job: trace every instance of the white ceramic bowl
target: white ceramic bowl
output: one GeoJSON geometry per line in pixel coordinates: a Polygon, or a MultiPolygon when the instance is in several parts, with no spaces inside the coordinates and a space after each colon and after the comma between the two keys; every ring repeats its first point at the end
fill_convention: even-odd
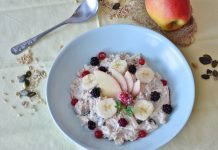
{"type": "Polygon", "coordinates": [[[145,28],[129,25],[112,25],[96,29],[81,36],[69,43],[62,51],[55,61],[50,72],[47,84],[47,100],[50,111],[53,118],[60,130],[71,140],[88,149],[111,150],[128,150],[157,149],[171,140],[179,133],[186,123],[191,113],[194,102],[195,92],[194,79],[190,67],[182,54],[171,42],[161,35],[151,30],[145,28]],[[161,126],[145,138],[131,142],[127,142],[121,146],[117,146],[112,142],[106,139],[95,139],[93,131],[88,131],[81,126],[79,121],[74,112],[70,103],[71,100],[70,95],[70,85],[78,70],[83,67],[84,64],[89,63],[90,57],[96,56],[102,49],[107,53],[113,52],[114,53],[124,52],[135,53],[140,53],[145,56],[146,59],[154,70],[159,72],[169,83],[171,94],[172,103],[174,110],[167,124],[161,126]]]}

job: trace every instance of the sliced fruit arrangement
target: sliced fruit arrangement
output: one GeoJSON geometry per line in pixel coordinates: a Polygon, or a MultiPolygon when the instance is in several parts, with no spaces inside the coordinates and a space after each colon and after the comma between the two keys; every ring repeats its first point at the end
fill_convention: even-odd
{"type": "Polygon", "coordinates": [[[170,94],[165,91],[169,89],[167,80],[161,78],[146,64],[146,60],[138,55],[133,61],[129,61],[130,56],[125,57],[110,55],[102,51],[97,55],[90,58],[89,66],[88,64],[77,77],[76,83],[74,87],[78,88],[72,95],[71,104],[77,114],[80,115],[81,119],[89,130],[93,131],[95,137],[99,139],[108,137],[108,133],[104,130],[108,123],[111,129],[114,125],[117,128],[127,128],[135,125],[135,131],[136,138],[129,141],[132,141],[141,138],[146,137],[150,131],[142,127],[151,122],[156,125],[160,123],[160,121],[156,123],[156,118],[152,115],[162,113],[165,115],[170,115],[173,110],[170,100],[162,101],[163,97],[169,98],[170,94]],[[155,86],[158,85],[161,87],[155,88],[153,86],[153,82],[155,82],[155,86]],[[158,107],[160,109],[158,113],[155,113],[158,107]],[[78,81],[82,85],[78,87],[78,81]],[[161,88],[165,90],[164,92],[160,90],[161,88]],[[78,97],[78,93],[82,93],[78,97]],[[160,103],[161,105],[157,107],[160,103]]]}

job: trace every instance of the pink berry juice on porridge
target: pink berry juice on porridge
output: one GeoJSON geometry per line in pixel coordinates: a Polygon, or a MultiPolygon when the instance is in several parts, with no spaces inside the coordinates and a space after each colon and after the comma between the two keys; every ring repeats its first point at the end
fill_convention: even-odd
{"type": "Polygon", "coordinates": [[[120,145],[127,141],[132,141],[143,138],[163,124],[167,123],[168,118],[173,109],[171,105],[170,98],[169,88],[166,80],[163,79],[159,73],[153,71],[149,66],[145,58],[139,54],[134,55],[130,55],[126,53],[112,54],[107,54],[101,51],[98,55],[91,58],[89,64],[86,64],[78,73],[71,86],[71,95],[72,97],[71,104],[81,122],[82,126],[94,132],[95,138],[106,138],[110,140],[114,140],[116,145],[120,145]]]}

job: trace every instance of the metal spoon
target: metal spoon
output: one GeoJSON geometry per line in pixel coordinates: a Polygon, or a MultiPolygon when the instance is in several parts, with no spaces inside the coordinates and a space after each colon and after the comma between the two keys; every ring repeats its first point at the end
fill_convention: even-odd
{"type": "Polygon", "coordinates": [[[75,11],[71,17],[64,21],[49,29],[28,40],[17,45],[11,48],[11,52],[16,55],[21,53],[30,46],[31,46],[34,44],[45,35],[57,28],[63,25],[73,23],[79,23],[84,22],[95,16],[97,12],[98,8],[98,0],[84,0],[75,11]]]}

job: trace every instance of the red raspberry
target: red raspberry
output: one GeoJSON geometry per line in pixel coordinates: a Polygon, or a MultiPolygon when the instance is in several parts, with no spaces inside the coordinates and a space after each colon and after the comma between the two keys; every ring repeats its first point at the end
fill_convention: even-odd
{"type": "Polygon", "coordinates": [[[122,127],[126,127],[128,124],[127,120],[124,118],[120,118],[118,121],[119,125],[122,127]]]}
{"type": "Polygon", "coordinates": [[[123,104],[127,106],[131,104],[133,101],[132,95],[127,92],[124,91],[122,92],[118,95],[118,98],[122,103],[123,104]]]}
{"type": "Polygon", "coordinates": [[[140,130],[138,134],[138,137],[141,138],[146,137],[148,133],[144,130],[140,130]]]}
{"type": "Polygon", "coordinates": [[[164,87],[165,86],[167,85],[167,81],[163,79],[161,81],[164,87]]]}
{"type": "Polygon", "coordinates": [[[140,58],[138,61],[138,62],[140,65],[144,65],[145,63],[145,62],[144,58],[140,58]]]}
{"type": "Polygon", "coordinates": [[[85,70],[81,73],[80,77],[82,78],[87,75],[91,73],[89,72],[91,71],[85,70]]]}
{"type": "Polygon", "coordinates": [[[106,57],[106,53],[105,52],[101,52],[98,54],[98,58],[101,60],[104,60],[106,57]]]}
{"type": "Polygon", "coordinates": [[[103,137],[103,134],[101,130],[96,130],[95,132],[95,136],[98,140],[99,139],[103,137]]]}
{"type": "Polygon", "coordinates": [[[77,104],[78,100],[79,99],[73,98],[72,97],[71,104],[73,106],[75,106],[77,104]]]}

